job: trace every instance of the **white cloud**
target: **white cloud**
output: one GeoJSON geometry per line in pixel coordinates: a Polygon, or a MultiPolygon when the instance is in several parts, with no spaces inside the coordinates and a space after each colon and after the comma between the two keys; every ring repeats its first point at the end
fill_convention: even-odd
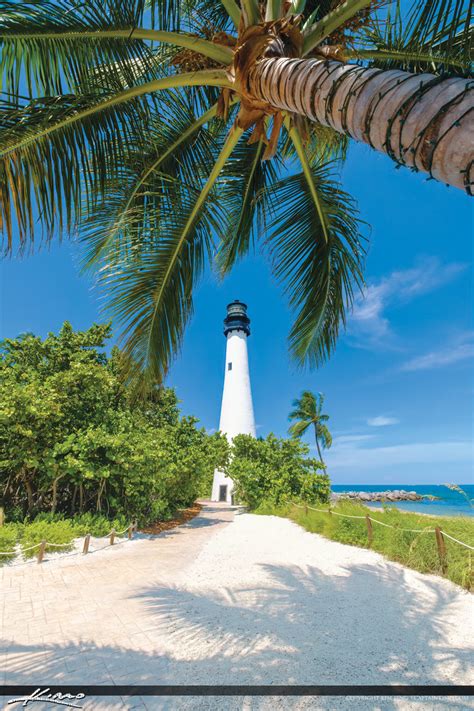
{"type": "Polygon", "coordinates": [[[327,464],[330,469],[342,468],[350,468],[357,471],[372,469],[381,469],[391,465],[437,464],[441,462],[454,463],[472,461],[473,453],[473,445],[471,441],[461,441],[418,442],[388,446],[368,447],[355,443],[338,446],[336,442],[333,447],[326,452],[327,464]]]}
{"type": "Polygon", "coordinates": [[[367,425],[375,427],[380,427],[397,424],[400,422],[397,418],[385,416],[382,415],[367,419],[367,425]]]}
{"type": "Polygon", "coordinates": [[[364,441],[372,439],[376,436],[368,433],[363,435],[344,435],[333,437],[333,450],[335,446],[340,447],[351,445],[356,442],[364,441]]]}
{"type": "Polygon", "coordinates": [[[458,263],[443,264],[436,257],[426,257],[416,266],[407,270],[393,272],[388,276],[368,286],[361,297],[357,299],[348,323],[348,333],[356,339],[354,345],[371,348],[375,345],[388,347],[393,346],[393,336],[388,318],[385,314],[386,309],[395,304],[408,303],[419,295],[428,293],[452,280],[465,269],[467,265],[458,263]]]}
{"type": "Polygon", "coordinates": [[[412,359],[404,363],[401,367],[401,371],[415,371],[432,369],[449,365],[468,359],[474,358],[474,342],[463,342],[454,344],[450,347],[430,352],[412,359]]]}

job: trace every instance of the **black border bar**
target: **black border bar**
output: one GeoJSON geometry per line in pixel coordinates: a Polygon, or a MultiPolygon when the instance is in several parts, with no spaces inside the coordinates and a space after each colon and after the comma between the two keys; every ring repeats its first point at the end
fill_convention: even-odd
{"type": "Polygon", "coordinates": [[[0,695],[8,697],[31,695],[40,690],[48,695],[57,693],[77,695],[84,694],[86,702],[88,697],[99,696],[262,696],[422,696],[474,696],[474,685],[325,685],[160,685],[41,685],[0,685],[0,695]]]}

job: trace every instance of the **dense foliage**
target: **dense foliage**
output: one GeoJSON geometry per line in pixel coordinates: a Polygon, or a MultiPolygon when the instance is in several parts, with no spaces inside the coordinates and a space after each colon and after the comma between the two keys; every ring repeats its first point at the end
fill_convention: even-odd
{"type": "MultiPolygon", "coordinates": [[[[341,501],[332,510],[341,515],[331,515],[326,512],[319,512],[290,505],[275,506],[264,502],[256,513],[284,516],[296,522],[309,531],[323,535],[328,538],[342,543],[364,547],[369,547],[367,526],[364,518],[353,518],[367,515],[395,528],[391,528],[373,523],[372,527],[373,533],[372,549],[383,554],[388,558],[424,573],[443,573],[433,529],[437,526],[450,535],[470,545],[474,545],[474,520],[469,517],[428,516],[419,513],[403,512],[394,507],[379,511],[369,508],[358,502],[341,501]]],[[[444,575],[453,582],[470,590],[474,589],[474,578],[471,551],[445,537],[446,555],[446,565],[444,575]]]]}
{"type": "Polygon", "coordinates": [[[232,456],[228,471],[235,484],[234,494],[237,500],[253,509],[257,507],[263,502],[270,502],[277,505],[294,499],[302,499],[309,502],[327,501],[330,493],[329,477],[324,473],[322,465],[318,460],[307,457],[309,448],[299,441],[279,438],[271,434],[265,439],[255,439],[248,435],[239,435],[233,439],[232,456]]]}
{"type": "Polygon", "coordinates": [[[122,357],[119,349],[113,349],[109,358],[102,350],[110,334],[110,326],[94,325],[86,331],[76,331],[66,322],[58,335],[50,334],[44,339],[28,334],[1,342],[0,365],[0,489],[8,520],[45,511],[71,514],[92,511],[112,517],[120,515],[144,521],[168,516],[179,506],[190,504],[201,491],[203,481],[208,482],[215,467],[225,463],[228,443],[219,435],[208,436],[202,429],[198,429],[194,418],[180,416],[175,393],[172,389],[158,388],[148,394],[146,399],[136,400],[122,375],[122,357]]]}

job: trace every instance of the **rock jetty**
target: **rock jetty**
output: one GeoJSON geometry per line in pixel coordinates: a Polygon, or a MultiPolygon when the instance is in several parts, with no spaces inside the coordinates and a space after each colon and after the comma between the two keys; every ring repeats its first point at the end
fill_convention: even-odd
{"type": "Polygon", "coordinates": [[[358,500],[366,502],[399,501],[418,501],[426,498],[415,491],[397,490],[387,490],[380,492],[348,491],[346,492],[332,493],[331,497],[334,502],[340,499],[349,499],[358,500]]]}

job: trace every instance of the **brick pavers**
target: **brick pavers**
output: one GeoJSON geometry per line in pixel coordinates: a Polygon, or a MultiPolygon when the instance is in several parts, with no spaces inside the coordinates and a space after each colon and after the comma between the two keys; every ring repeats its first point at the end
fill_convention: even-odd
{"type": "MultiPolygon", "coordinates": [[[[193,562],[206,542],[233,519],[234,509],[225,505],[207,504],[197,518],[179,527],[150,538],[140,538],[93,553],[47,560],[40,565],[33,561],[24,564],[0,567],[0,611],[1,615],[0,680],[2,684],[78,684],[127,683],[142,676],[150,683],[158,683],[168,662],[159,652],[162,625],[140,596],[144,589],[176,585],[189,564],[193,562]]],[[[96,701],[95,708],[117,708],[124,707],[119,697],[96,701]]],[[[128,700],[125,708],[144,708],[143,702],[128,700]]],[[[43,704],[35,703],[33,708],[38,711],[43,704]]]]}

